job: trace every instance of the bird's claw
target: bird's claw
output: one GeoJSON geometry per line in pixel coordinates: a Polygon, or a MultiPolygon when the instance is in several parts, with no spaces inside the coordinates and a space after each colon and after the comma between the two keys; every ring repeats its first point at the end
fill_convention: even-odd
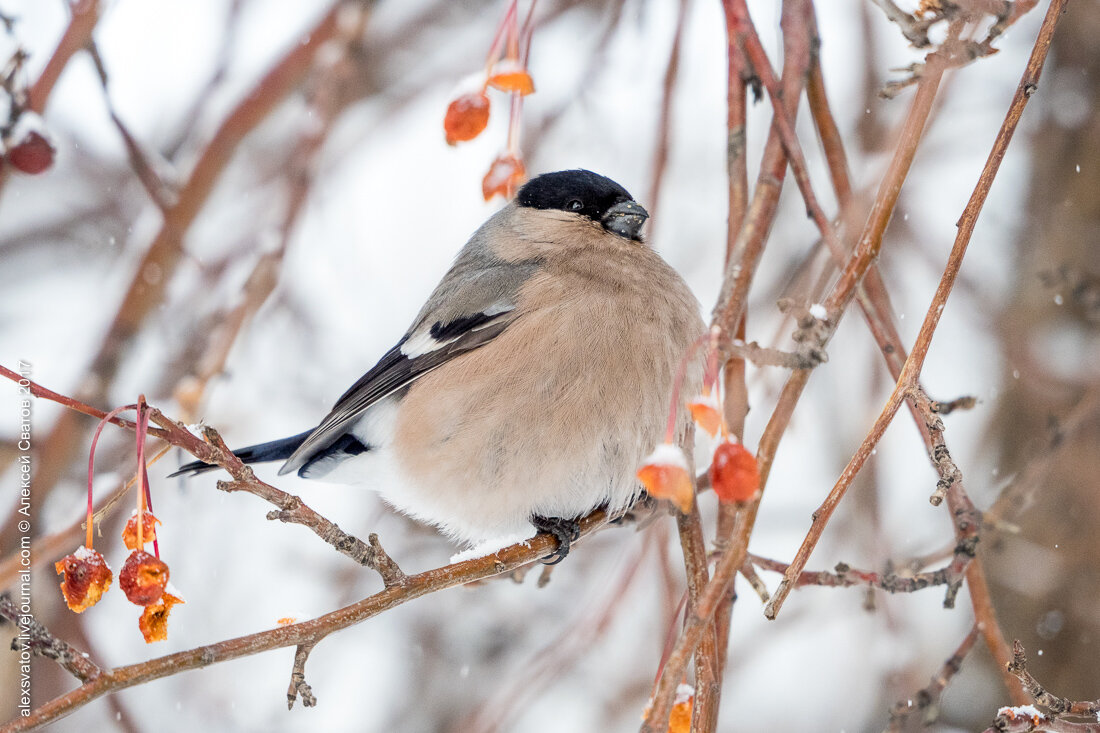
{"type": "Polygon", "coordinates": [[[531,519],[532,525],[541,533],[551,534],[558,541],[558,545],[554,552],[541,559],[544,565],[554,565],[560,562],[569,554],[571,543],[580,538],[580,528],[577,520],[557,517],[546,517],[536,516],[531,519]]]}

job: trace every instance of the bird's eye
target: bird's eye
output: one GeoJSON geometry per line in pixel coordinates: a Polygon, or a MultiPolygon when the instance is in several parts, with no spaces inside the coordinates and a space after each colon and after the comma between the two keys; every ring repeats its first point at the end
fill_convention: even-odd
{"type": "Polygon", "coordinates": [[[571,199],[566,205],[566,209],[570,211],[577,211],[581,210],[584,206],[582,201],[578,199],[571,199]]]}

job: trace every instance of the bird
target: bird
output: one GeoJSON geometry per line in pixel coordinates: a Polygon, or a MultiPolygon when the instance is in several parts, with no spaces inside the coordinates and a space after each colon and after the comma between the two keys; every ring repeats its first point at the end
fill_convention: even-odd
{"type": "MultiPolygon", "coordinates": [[[[676,440],[688,441],[690,420],[682,406],[670,408],[674,382],[682,370],[681,395],[696,392],[702,380],[701,360],[690,353],[705,329],[697,300],[683,278],[645,242],[640,231],[649,214],[619,183],[585,169],[543,173],[524,184],[513,198],[473,233],[399,342],[343,394],[316,427],[296,435],[233,451],[246,464],[283,461],[277,474],[370,486],[396,509],[469,546],[500,546],[532,536],[531,528],[557,538],[556,550],[542,561],[551,564],[564,558],[579,534],[577,520],[597,508],[624,511],[645,492],[635,473],[664,435],[671,408],[676,410],[676,440]]],[[[196,460],[171,475],[198,474],[217,467],[196,460]]]]}

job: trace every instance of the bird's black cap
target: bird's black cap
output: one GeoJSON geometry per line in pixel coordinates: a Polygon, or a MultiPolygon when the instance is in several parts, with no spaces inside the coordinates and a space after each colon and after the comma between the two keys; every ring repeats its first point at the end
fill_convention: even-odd
{"type": "Polygon", "coordinates": [[[578,169],[543,174],[527,182],[519,191],[516,199],[519,206],[537,209],[552,209],[576,213],[601,223],[610,208],[617,204],[634,200],[629,192],[615,181],[587,170],[578,169]]]}

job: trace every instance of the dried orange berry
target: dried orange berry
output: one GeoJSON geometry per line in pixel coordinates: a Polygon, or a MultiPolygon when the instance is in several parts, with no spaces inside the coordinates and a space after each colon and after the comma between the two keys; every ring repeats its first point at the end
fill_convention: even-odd
{"type": "Polygon", "coordinates": [[[754,456],[740,444],[726,440],[719,445],[715,452],[709,472],[712,487],[722,502],[743,502],[751,500],[759,490],[760,482],[759,470],[754,456]]]}
{"type": "Polygon", "coordinates": [[[139,626],[146,643],[167,640],[167,622],[172,606],[185,602],[180,598],[165,590],[158,600],[151,604],[145,606],[139,620],[139,626]]]}
{"type": "Polygon", "coordinates": [[[493,66],[487,81],[488,85],[503,91],[516,93],[525,96],[535,91],[533,80],[527,70],[517,61],[509,59],[503,59],[493,66]]]}
{"type": "Polygon", "coordinates": [[[169,567],[158,558],[142,550],[135,550],[127,559],[119,575],[119,586],[133,604],[147,606],[156,602],[161,598],[169,578],[169,567]]]}
{"type": "Polygon", "coordinates": [[[655,498],[670,500],[685,514],[691,510],[694,494],[691,477],[688,472],[687,460],[682,451],[674,445],[662,443],[645,459],[645,463],[637,473],[637,477],[645,487],[648,493],[655,498]]]}
{"type": "Polygon", "coordinates": [[[688,697],[686,700],[676,703],[673,707],[670,715],[668,733],[689,733],[690,729],[693,710],[693,697],[688,697]]]}
{"type": "Polygon", "coordinates": [[[722,417],[718,403],[713,394],[701,394],[686,404],[695,422],[712,437],[716,436],[721,428],[722,422],[722,417]]]}
{"type": "Polygon", "coordinates": [[[447,144],[454,145],[458,142],[471,140],[478,136],[487,126],[490,113],[490,100],[484,91],[464,94],[451,101],[445,114],[444,125],[445,137],[447,144]]]}
{"type": "Polygon", "coordinates": [[[112,582],[113,575],[106,561],[99,552],[82,546],[73,553],[54,563],[56,572],[64,576],[60,586],[67,604],[73,612],[80,613],[96,604],[112,582]]]}
{"type": "MultiPolygon", "coordinates": [[[[146,510],[143,514],[142,519],[142,539],[143,543],[148,543],[156,540],[156,531],[155,526],[161,522],[150,512],[146,510]]],[[[125,546],[131,550],[142,549],[137,546],[137,515],[135,511],[128,520],[122,534],[125,546]]]]}
{"type": "Polygon", "coordinates": [[[486,202],[495,195],[499,194],[509,199],[526,177],[525,168],[522,162],[510,153],[504,153],[495,159],[483,180],[483,195],[486,202]]]}

